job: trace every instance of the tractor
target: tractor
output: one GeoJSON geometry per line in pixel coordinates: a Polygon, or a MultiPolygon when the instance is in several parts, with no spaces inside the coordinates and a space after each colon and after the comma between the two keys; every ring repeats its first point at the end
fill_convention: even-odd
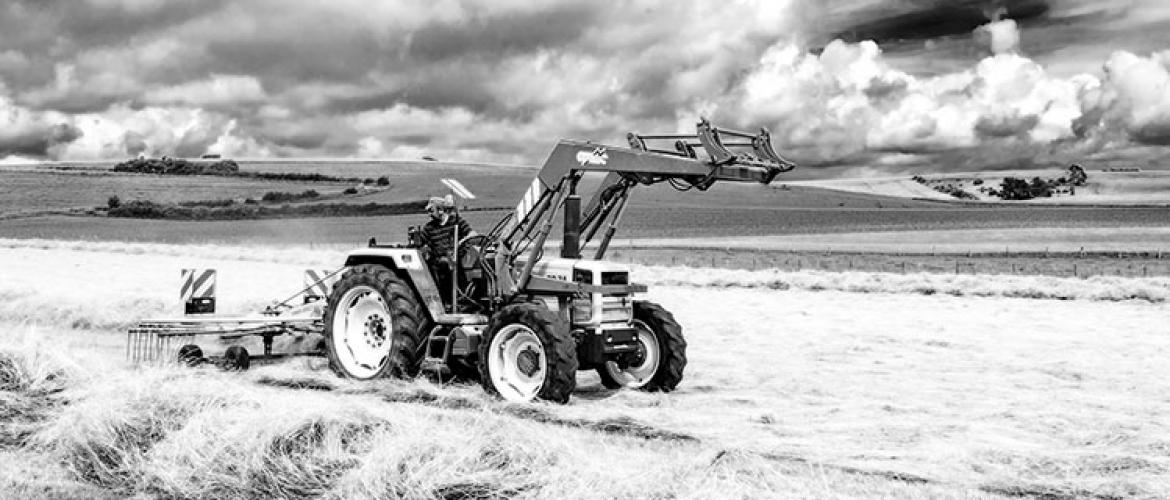
{"type": "Polygon", "coordinates": [[[705,118],[698,123],[694,135],[628,133],[628,148],[565,140],[556,145],[518,204],[485,234],[456,235],[450,270],[435,269],[419,230],[412,228],[405,243],[382,244],[374,240],[347,255],[343,272],[326,300],[322,328],[329,365],[341,376],[360,380],[390,376],[411,377],[423,372],[479,380],[485,390],[510,401],[546,400],[565,404],[570,399],[579,370],[595,370],[606,387],[668,392],[680,385],[687,362],[687,344],[681,327],[669,311],[650,301],[635,299],[648,288],[632,282],[628,265],[603,260],[635,186],[667,183],[679,190],[705,190],[718,181],[768,182],[797,166],[775,152],[766,128],[755,134],[713,127],[705,118]],[[596,172],[605,174],[584,206],[578,188],[584,175],[596,172]],[[559,257],[546,256],[546,244],[559,215],[562,226],[559,257]]]}

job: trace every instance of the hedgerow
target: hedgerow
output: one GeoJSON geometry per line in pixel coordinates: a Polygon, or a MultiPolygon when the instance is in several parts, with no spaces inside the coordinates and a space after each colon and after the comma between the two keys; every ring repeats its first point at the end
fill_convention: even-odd
{"type": "MultiPolygon", "coordinates": [[[[353,177],[338,177],[315,173],[285,173],[240,171],[238,164],[234,160],[198,161],[164,157],[160,159],[137,158],[118,163],[113,167],[113,171],[167,175],[206,175],[239,177],[270,180],[312,182],[364,182],[365,179],[353,177]]],[[[383,185],[380,178],[378,184],[382,186],[389,186],[389,179],[383,185]]],[[[370,183],[374,183],[374,179],[370,179],[370,183]]]]}
{"type": "Polygon", "coordinates": [[[425,206],[425,200],[388,204],[371,203],[359,204],[331,203],[269,206],[257,204],[232,204],[225,206],[189,206],[158,203],[146,200],[132,200],[108,211],[108,216],[122,218],[181,220],[235,220],[281,218],[315,217],[371,216],[394,215],[421,212],[425,206]]]}

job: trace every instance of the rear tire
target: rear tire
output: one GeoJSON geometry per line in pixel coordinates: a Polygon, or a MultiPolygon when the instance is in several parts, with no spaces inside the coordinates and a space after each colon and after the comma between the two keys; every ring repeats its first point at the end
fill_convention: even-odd
{"type": "Polygon", "coordinates": [[[223,366],[225,370],[232,371],[247,371],[250,367],[250,355],[244,347],[236,345],[228,347],[224,355],[224,361],[223,366]]]}
{"type": "Polygon", "coordinates": [[[603,385],[609,389],[632,388],[653,392],[671,392],[681,382],[686,364],[686,342],[683,336],[681,327],[671,313],[656,303],[645,301],[636,301],[634,305],[633,318],[640,331],[639,338],[645,342],[653,341],[650,345],[643,346],[643,352],[651,354],[644,357],[648,364],[623,369],[615,362],[609,361],[597,369],[603,385]],[[656,365],[651,373],[649,364],[656,365]]]}
{"type": "Polygon", "coordinates": [[[537,398],[559,403],[567,403],[576,385],[577,358],[575,341],[562,321],[544,306],[530,303],[520,303],[507,306],[494,315],[485,329],[479,351],[479,367],[481,383],[486,391],[509,401],[526,402],[537,398]]]}
{"type": "Polygon", "coordinates": [[[328,300],[324,317],[324,340],[330,368],[340,376],[364,380],[388,376],[401,377],[412,377],[418,374],[421,361],[421,346],[422,333],[430,321],[410,286],[384,265],[365,264],[348,270],[334,286],[328,300]]]}
{"type": "Polygon", "coordinates": [[[184,366],[193,367],[200,365],[204,360],[202,349],[198,346],[193,344],[185,344],[178,351],[178,362],[184,366]]]}

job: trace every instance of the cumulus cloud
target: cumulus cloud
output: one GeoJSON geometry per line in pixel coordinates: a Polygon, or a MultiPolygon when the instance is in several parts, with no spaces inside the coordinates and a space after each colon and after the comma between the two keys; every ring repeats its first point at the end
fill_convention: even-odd
{"type": "Polygon", "coordinates": [[[1082,133],[1110,137],[1123,133],[1130,139],[1143,144],[1170,145],[1170,50],[1143,57],[1124,51],[1120,51],[1113,54],[1104,65],[1105,79],[1100,85],[1085,89],[1081,94],[1081,103],[1085,113],[1079,124],[1082,133]]]}
{"type": "Polygon", "coordinates": [[[975,32],[976,38],[988,46],[989,50],[995,54],[999,54],[1012,53],[1018,51],[1020,43],[1020,35],[1018,26],[1015,20],[1009,19],[997,19],[990,23],[979,27],[975,32]]]}
{"type": "MultiPolygon", "coordinates": [[[[790,44],[778,44],[770,48],[739,89],[718,106],[717,114],[746,123],[769,123],[784,143],[800,149],[804,156],[823,161],[835,161],[868,152],[923,153],[973,147],[991,140],[1018,140],[1045,144],[1073,137],[1072,121],[1080,115],[1079,93],[1094,82],[1092,78],[1068,80],[1050,76],[1036,63],[1007,49],[980,61],[970,70],[920,78],[892,68],[884,59],[879,45],[870,41],[853,44],[838,40],[828,44],[820,55],[807,54],[790,44]]],[[[1013,29],[1015,24],[1002,21],[990,24],[992,33],[1013,29]]],[[[1008,37],[998,46],[1005,49],[1014,38],[1002,33],[993,37],[1008,37]]]]}
{"type": "Polygon", "coordinates": [[[270,152],[250,138],[239,136],[234,119],[220,113],[191,107],[149,107],[138,109],[120,105],[101,113],[76,115],[76,122],[86,131],[85,135],[62,146],[59,157],[75,159],[97,159],[120,158],[142,154],[153,156],[164,155],[194,157],[209,153],[217,153],[238,156],[264,156],[270,152]]]}
{"type": "Polygon", "coordinates": [[[83,135],[82,130],[74,125],[69,117],[56,113],[35,112],[16,105],[0,94],[0,158],[14,157],[33,158],[51,156],[58,153],[60,148],[76,140],[83,135]]]}

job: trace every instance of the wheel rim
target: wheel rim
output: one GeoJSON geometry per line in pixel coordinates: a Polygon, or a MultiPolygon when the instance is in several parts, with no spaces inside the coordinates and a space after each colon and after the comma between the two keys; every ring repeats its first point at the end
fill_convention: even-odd
{"type": "Polygon", "coordinates": [[[348,374],[356,378],[371,378],[379,374],[389,361],[394,342],[392,318],[387,304],[379,292],[368,286],[356,286],[345,293],[339,302],[332,323],[332,342],[337,360],[348,374]]]}
{"type": "Polygon", "coordinates": [[[633,388],[640,388],[650,382],[657,371],[661,354],[656,333],[645,323],[639,320],[634,320],[634,326],[639,330],[639,346],[641,357],[641,362],[623,369],[614,361],[606,361],[605,368],[609,376],[624,387],[633,388]]]}
{"type": "Polygon", "coordinates": [[[506,400],[523,402],[530,401],[536,397],[543,385],[546,372],[547,360],[542,342],[530,327],[520,324],[511,324],[499,331],[492,340],[487,361],[491,382],[498,393],[506,400]]]}

